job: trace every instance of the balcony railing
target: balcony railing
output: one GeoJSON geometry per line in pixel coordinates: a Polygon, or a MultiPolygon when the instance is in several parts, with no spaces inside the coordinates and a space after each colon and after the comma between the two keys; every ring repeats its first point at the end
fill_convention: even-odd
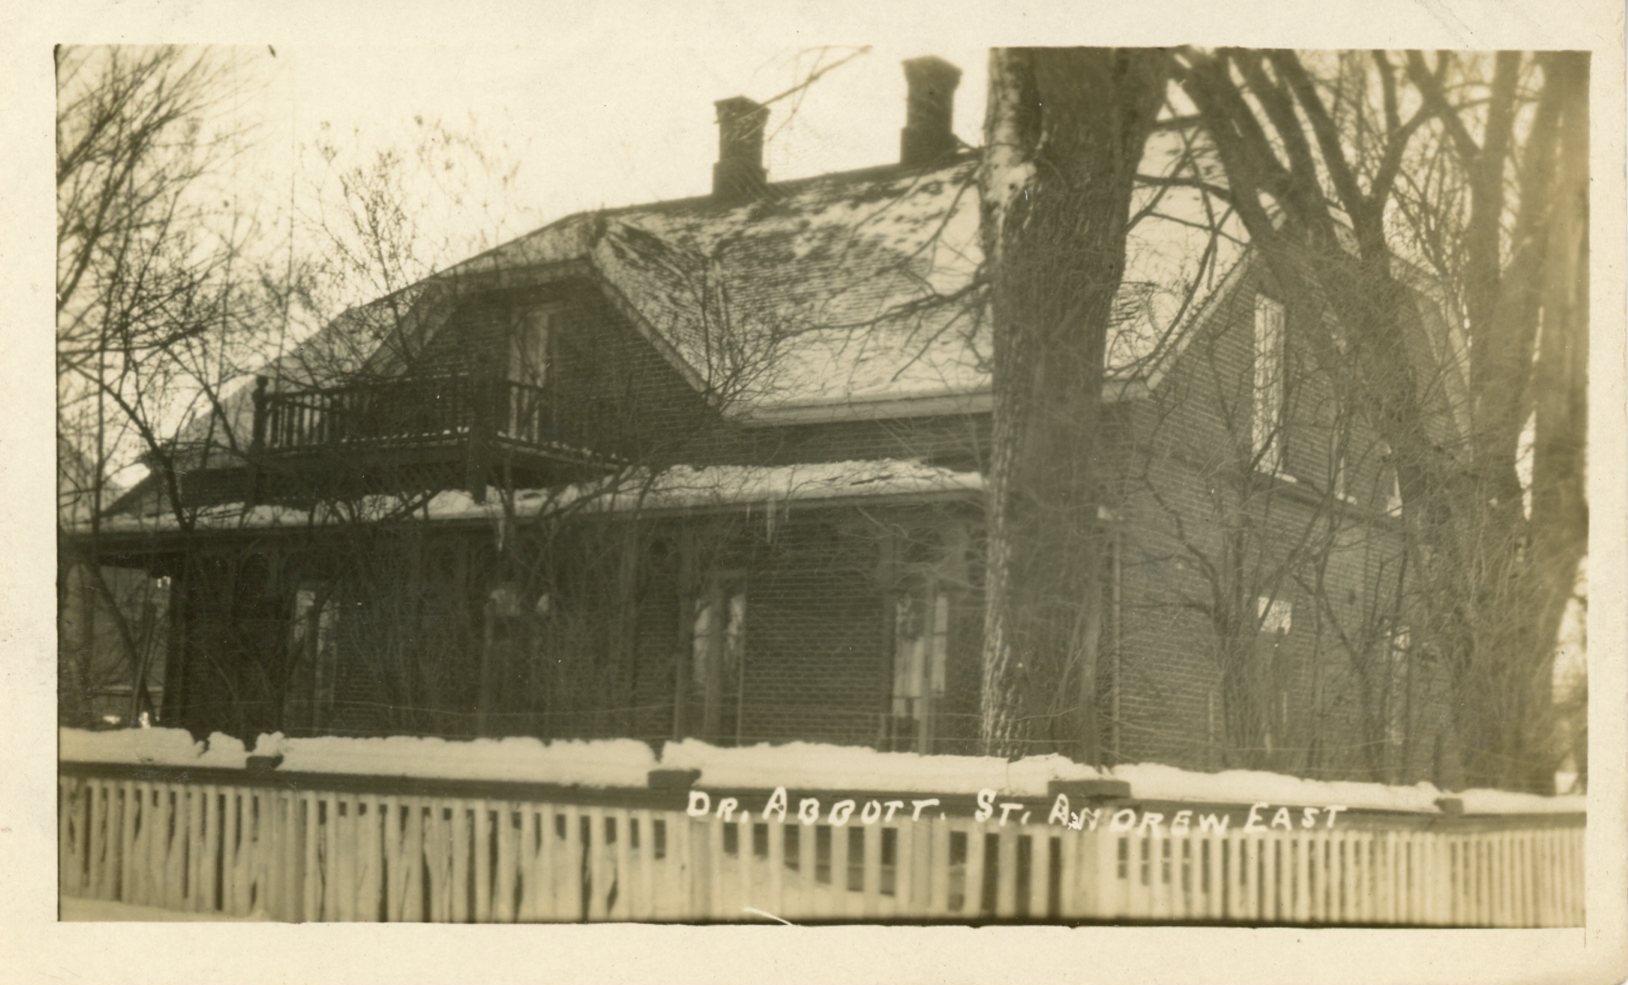
{"type": "Polygon", "coordinates": [[[258,451],[276,453],[339,451],[349,453],[366,446],[414,447],[468,444],[472,446],[507,445],[540,450],[575,459],[623,453],[616,423],[599,405],[565,407],[549,389],[522,382],[464,374],[453,374],[350,383],[338,386],[269,392],[262,378],[255,394],[254,442],[258,451]]]}

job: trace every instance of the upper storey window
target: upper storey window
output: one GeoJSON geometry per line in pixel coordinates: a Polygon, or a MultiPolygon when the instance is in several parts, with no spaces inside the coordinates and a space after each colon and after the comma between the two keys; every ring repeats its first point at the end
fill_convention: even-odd
{"type": "Polygon", "coordinates": [[[1252,452],[1260,472],[1281,473],[1284,464],[1282,427],[1285,400],[1284,347],[1284,309],[1282,303],[1258,294],[1255,302],[1253,344],[1253,381],[1252,452]]]}
{"type": "Polygon", "coordinates": [[[554,312],[550,310],[537,310],[528,314],[516,328],[510,339],[508,366],[508,378],[513,381],[544,387],[548,382],[551,359],[554,312]]]}

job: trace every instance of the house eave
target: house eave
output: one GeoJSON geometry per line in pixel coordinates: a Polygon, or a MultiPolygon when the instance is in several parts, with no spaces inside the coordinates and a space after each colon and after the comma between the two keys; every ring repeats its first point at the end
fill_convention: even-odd
{"type": "MultiPolygon", "coordinates": [[[[986,414],[994,411],[993,391],[988,385],[977,388],[901,397],[847,398],[797,401],[747,408],[733,417],[742,427],[753,428],[851,421],[905,419],[923,417],[986,414]]],[[[1149,382],[1137,376],[1105,380],[1101,397],[1105,402],[1113,403],[1145,397],[1149,391],[1149,382]]]]}

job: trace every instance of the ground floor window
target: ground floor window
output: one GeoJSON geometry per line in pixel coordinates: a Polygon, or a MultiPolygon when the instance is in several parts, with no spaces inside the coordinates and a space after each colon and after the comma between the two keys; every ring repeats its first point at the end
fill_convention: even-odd
{"type": "Polygon", "coordinates": [[[337,667],[337,649],[338,607],[332,598],[332,586],[320,583],[304,583],[296,588],[293,599],[290,626],[289,658],[291,662],[290,683],[287,698],[287,723],[294,729],[318,730],[329,724],[333,716],[337,667]]]}
{"type": "Polygon", "coordinates": [[[894,602],[894,645],[889,744],[894,750],[931,751],[937,726],[936,718],[945,694],[949,627],[949,595],[930,581],[921,581],[907,587],[894,602]]]}
{"type": "Polygon", "coordinates": [[[714,572],[707,578],[701,591],[694,600],[690,687],[696,701],[701,737],[714,742],[737,741],[740,737],[747,603],[745,578],[743,572],[714,572]]]}
{"type": "Polygon", "coordinates": [[[1409,711],[1411,684],[1411,633],[1407,626],[1397,626],[1392,631],[1388,642],[1385,681],[1384,707],[1385,741],[1389,762],[1391,782],[1400,782],[1404,774],[1410,718],[1409,711]]]}

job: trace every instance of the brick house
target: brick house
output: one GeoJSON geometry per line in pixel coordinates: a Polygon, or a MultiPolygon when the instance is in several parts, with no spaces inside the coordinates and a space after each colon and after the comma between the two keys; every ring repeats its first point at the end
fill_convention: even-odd
{"type": "MultiPolygon", "coordinates": [[[[152,482],[104,522],[100,545],[108,560],[172,579],[164,719],[199,732],[681,737],[736,743],[812,740],[940,752],[971,752],[978,724],[983,472],[990,422],[989,329],[978,291],[978,159],[950,131],[956,68],[930,57],[905,63],[911,90],[897,164],[775,183],[761,166],[766,109],[741,97],[718,102],[720,149],[709,196],[573,215],[342,317],[273,365],[191,434],[177,503],[152,482]]],[[[1112,532],[1101,700],[1110,756],[1184,766],[1269,765],[1301,773],[1410,779],[1451,770],[1443,699],[1427,658],[1406,649],[1406,589],[1384,449],[1339,413],[1336,390],[1308,355],[1295,311],[1235,240],[1198,233],[1177,194],[1137,225],[1111,343],[1102,448],[1114,477],[1100,521],[1112,532]]],[[[1449,355],[1447,330],[1422,331],[1425,358],[1449,355]]]]}

